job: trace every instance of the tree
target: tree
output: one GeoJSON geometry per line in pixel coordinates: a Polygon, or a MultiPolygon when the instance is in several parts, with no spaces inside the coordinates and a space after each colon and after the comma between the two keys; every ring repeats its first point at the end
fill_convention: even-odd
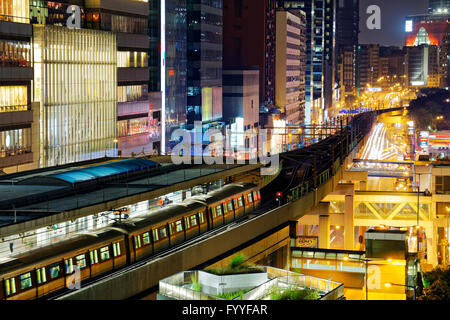
{"type": "Polygon", "coordinates": [[[423,292],[419,297],[418,295],[418,300],[450,300],[450,268],[441,268],[437,267],[431,271],[423,273],[423,283],[424,287],[423,292]]]}

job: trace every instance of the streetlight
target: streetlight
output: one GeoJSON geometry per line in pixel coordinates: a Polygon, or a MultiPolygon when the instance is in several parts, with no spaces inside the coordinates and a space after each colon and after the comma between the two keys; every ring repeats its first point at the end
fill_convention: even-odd
{"type": "Polygon", "coordinates": [[[397,284],[388,282],[384,284],[385,286],[389,288],[389,287],[394,286],[400,286],[410,288],[412,288],[414,292],[413,299],[414,300],[416,300],[416,286],[407,285],[397,284]]]}

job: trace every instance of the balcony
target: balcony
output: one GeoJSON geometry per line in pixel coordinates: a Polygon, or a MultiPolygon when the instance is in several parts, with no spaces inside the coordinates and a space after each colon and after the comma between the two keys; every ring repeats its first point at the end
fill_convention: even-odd
{"type": "Polygon", "coordinates": [[[0,66],[0,81],[6,81],[4,82],[13,81],[31,81],[33,78],[33,68],[29,67],[4,67],[0,66]]]}
{"type": "Polygon", "coordinates": [[[23,153],[19,153],[9,152],[2,150],[0,150],[0,168],[11,167],[33,162],[33,153],[31,152],[31,148],[29,148],[23,153]]]}
{"type": "Polygon", "coordinates": [[[33,122],[33,111],[31,110],[25,110],[27,111],[7,112],[0,112],[0,127],[5,126],[12,126],[25,124],[29,124],[33,122]]]}
{"type": "Polygon", "coordinates": [[[149,80],[149,68],[145,67],[147,68],[118,68],[117,75],[117,80],[119,83],[130,82],[148,82],[149,80]]]}

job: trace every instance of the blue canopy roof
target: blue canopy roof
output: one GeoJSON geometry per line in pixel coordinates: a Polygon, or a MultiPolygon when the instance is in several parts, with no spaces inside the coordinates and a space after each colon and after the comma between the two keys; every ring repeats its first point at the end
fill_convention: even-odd
{"type": "Polygon", "coordinates": [[[156,162],[144,159],[128,159],[124,160],[118,161],[84,168],[50,175],[48,177],[56,178],[73,184],[106,177],[110,177],[117,175],[154,168],[160,165],[156,162]]]}

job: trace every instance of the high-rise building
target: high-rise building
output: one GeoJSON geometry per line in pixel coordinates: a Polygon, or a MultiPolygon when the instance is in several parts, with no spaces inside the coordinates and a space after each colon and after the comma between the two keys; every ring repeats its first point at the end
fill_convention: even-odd
{"type": "MultiPolygon", "coordinates": [[[[443,10],[434,10],[432,14],[407,16],[405,22],[405,33],[406,39],[405,43],[407,47],[416,46],[420,46],[421,44],[439,46],[439,87],[449,86],[450,81],[449,77],[450,73],[449,68],[449,63],[450,45],[448,40],[450,32],[450,12],[446,12],[443,10]]],[[[438,8],[437,3],[433,8],[438,8]]],[[[450,7],[446,6],[450,11],[450,7]]]]}
{"type": "Polygon", "coordinates": [[[379,44],[367,44],[365,45],[360,45],[358,50],[359,58],[359,88],[364,89],[369,86],[372,87],[376,87],[379,76],[379,44]]]}
{"type": "Polygon", "coordinates": [[[232,1],[225,1],[223,7],[223,20],[224,26],[223,37],[223,65],[227,67],[244,66],[258,66],[260,73],[260,80],[259,84],[260,92],[260,105],[262,110],[266,107],[272,107],[275,103],[275,11],[276,5],[275,0],[236,0],[232,1]]]}
{"type": "Polygon", "coordinates": [[[32,104],[31,83],[33,77],[31,40],[33,31],[29,21],[29,2],[26,0],[12,1],[0,0],[0,7],[0,173],[4,172],[8,173],[33,168],[39,157],[39,105],[32,104]]]}
{"type": "Polygon", "coordinates": [[[407,47],[408,65],[408,71],[409,85],[412,87],[439,87],[439,48],[436,46],[423,44],[419,46],[407,47]]]}
{"type": "Polygon", "coordinates": [[[348,53],[348,49],[351,45],[355,47],[358,45],[359,25],[359,0],[337,0],[336,19],[339,23],[336,23],[336,50],[338,53],[345,48],[348,53]]]}
{"type": "Polygon", "coordinates": [[[222,35],[223,31],[222,12],[222,0],[207,1],[195,0],[187,0],[187,111],[186,109],[188,129],[193,125],[195,121],[201,121],[204,123],[220,120],[222,117],[222,35]]]}
{"type": "Polygon", "coordinates": [[[34,25],[33,31],[34,37],[34,100],[40,102],[40,166],[44,167],[115,155],[115,151],[117,103],[117,48],[115,35],[111,32],[83,29],[81,30],[49,25],[34,25]]]}
{"type": "Polygon", "coordinates": [[[311,0],[307,1],[287,0],[277,0],[277,4],[278,8],[291,9],[299,9],[305,12],[307,21],[306,28],[307,41],[306,56],[306,84],[305,123],[317,123],[322,121],[327,115],[327,109],[331,108],[334,100],[336,57],[336,0],[311,0]]]}
{"type": "Polygon", "coordinates": [[[117,102],[117,146],[120,154],[127,156],[134,154],[160,152],[160,100],[157,94],[148,95],[149,76],[148,55],[154,53],[149,51],[148,22],[149,5],[147,1],[133,0],[95,1],[85,0],[86,22],[87,28],[109,31],[115,33],[117,40],[117,79],[118,83],[117,102]]]}
{"type": "Polygon", "coordinates": [[[429,0],[428,12],[431,13],[450,13],[450,0],[429,0]]]}
{"type": "Polygon", "coordinates": [[[184,128],[186,124],[187,88],[187,0],[163,0],[159,1],[151,1],[149,7],[149,12],[148,25],[150,37],[150,52],[160,51],[159,58],[159,62],[151,54],[149,59],[151,91],[156,91],[161,90],[161,153],[166,154],[170,152],[171,147],[175,142],[171,143],[171,136],[174,130],[180,128],[184,128]]]}
{"type": "Polygon", "coordinates": [[[275,87],[276,105],[284,116],[287,124],[304,124],[305,114],[305,69],[306,65],[305,61],[306,51],[306,16],[304,12],[300,10],[288,10],[290,11],[279,10],[276,14],[276,70],[275,87]]]}

